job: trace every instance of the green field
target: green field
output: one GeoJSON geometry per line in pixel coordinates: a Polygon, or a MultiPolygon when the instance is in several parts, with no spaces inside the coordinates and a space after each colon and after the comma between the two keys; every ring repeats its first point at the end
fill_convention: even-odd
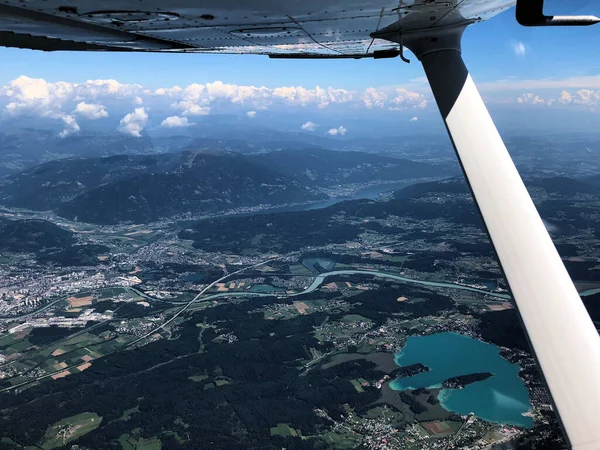
{"type": "Polygon", "coordinates": [[[300,264],[297,264],[289,266],[289,270],[291,274],[296,275],[304,275],[311,276],[312,272],[302,265],[300,264]]]}
{"type": "Polygon", "coordinates": [[[162,444],[160,440],[156,438],[145,439],[143,438],[136,438],[128,434],[122,434],[119,439],[119,443],[121,444],[122,450],[161,450],[162,444]]]}
{"type": "Polygon", "coordinates": [[[193,375],[195,376],[190,376],[187,378],[194,382],[201,382],[209,378],[209,376],[205,375],[193,375]]]}
{"type": "Polygon", "coordinates": [[[271,427],[270,430],[271,437],[277,435],[285,437],[290,436],[294,437],[298,436],[298,434],[296,430],[292,428],[287,424],[283,423],[277,423],[279,424],[275,427],[271,427]]]}
{"type": "Polygon", "coordinates": [[[360,436],[348,433],[346,434],[342,434],[334,432],[331,432],[326,434],[319,436],[326,444],[326,448],[331,449],[354,449],[358,447],[361,438],[360,436]]]}
{"type": "Polygon", "coordinates": [[[99,292],[99,300],[104,300],[116,297],[120,294],[125,293],[129,294],[129,291],[124,288],[120,287],[114,287],[112,288],[108,288],[104,289],[99,292]]]}
{"type": "Polygon", "coordinates": [[[348,314],[344,316],[343,316],[341,320],[342,321],[348,323],[352,323],[363,322],[370,323],[373,321],[372,320],[357,314],[348,314]]]}
{"type": "Polygon", "coordinates": [[[356,379],[351,379],[350,382],[354,387],[358,393],[363,393],[364,391],[363,387],[362,387],[360,382],[356,379]]]}
{"type": "Polygon", "coordinates": [[[95,429],[101,424],[103,418],[95,413],[87,412],[63,419],[48,428],[44,437],[41,447],[46,450],[62,447],[67,443],[73,441],[95,429]]]}

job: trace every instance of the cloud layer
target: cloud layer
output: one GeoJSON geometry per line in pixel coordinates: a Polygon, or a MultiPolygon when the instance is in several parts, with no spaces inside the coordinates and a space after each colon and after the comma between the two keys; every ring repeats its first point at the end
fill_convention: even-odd
{"type": "MultiPolygon", "coordinates": [[[[43,79],[20,76],[0,88],[0,107],[5,117],[42,117],[55,120],[63,127],[60,135],[67,136],[86,128],[85,120],[114,120],[114,125],[121,116],[117,129],[130,136],[140,136],[145,127],[158,127],[171,128],[188,126],[209,114],[234,113],[256,119],[269,116],[261,114],[266,110],[290,110],[294,108],[313,112],[317,118],[325,110],[331,110],[332,114],[351,113],[386,114],[390,111],[407,112],[406,121],[422,110],[435,107],[431,93],[421,79],[413,80],[405,87],[369,87],[363,90],[350,90],[333,87],[320,87],[286,86],[272,87],[230,84],[219,81],[191,84],[185,87],[175,86],[152,89],[136,84],[125,84],[109,79],[88,80],[82,83],[50,82],[43,79]]],[[[479,89],[486,94],[486,103],[512,104],[516,107],[541,106],[584,108],[592,111],[600,101],[600,74],[559,79],[524,80],[512,79],[478,83],[479,89]]],[[[305,131],[315,131],[319,125],[309,120],[300,127],[305,131]]],[[[524,54],[527,47],[518,41],[514,47],[516,54],[524,54]]],[[[332,135],[344,135],[343,126],[326,131],[332,135]]]]}

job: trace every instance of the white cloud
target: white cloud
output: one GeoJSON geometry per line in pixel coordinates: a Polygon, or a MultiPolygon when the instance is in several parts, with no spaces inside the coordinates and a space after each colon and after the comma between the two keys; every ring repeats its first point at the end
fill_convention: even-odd
{"type": "Polygon", "coordinates": [[[587,105],[596,105],[600,99],[600,91],[595,91],[588,89],[582,89],[577,92],[573,99],[573,103],[587,105]]]}
{"type": "Polygon", "coordinates": [[[409,118],[409,122],[415,122],[419,120],[420,119],[416,116],[413,116],[410,120],[409,118]]]}
{"type": "Polygon", "coordinates": [[[543,104],[550,106],[556,103],[564,105],[574,105],[594,107],[600,104],[600,90],[585,89],[581,89],[572,94],[565,90],[562,91],[558,94],[546,100],[538,94],[530,93],[521,94],[516,100],[518,104],[543,104]]]}
{"type": "Polygon", "coordinates": [[[186,105],[182,107],[181,106],[182,101],[181,103],[180,101],[180,109],[183,109],[183,113],[181,113],[185,116],[194,116],[209,115],[210,113],[210,107],[204,107],[199,105],[193,104],[186,105]]]}
{"type": "Polygon", "coordinates": [[[525,56],[526,54],[526,48],[523,42],[519,41],[513,44],[513,49],[516,55],[519,56],[525,56]]]}
{"type": "Polygon", "coordinates": [[[366,108],[371,109],[374,107],[383,108],[387,99],[387,94],[372,87],[368,87],[365,91],[362,96],[363,101],[366,108]]]}
{"type": "Polygon", "coordinates": [[[329,129],[327,133],[333,136],[342,135],[342,136],[346,134],[347,130],[345,127],[341,126],[337,127],[339,128],[333,128],[329,129]]]}
{"type": "Polygon", "coordinates": [[[80,128],[76,121],[74,117],[70,115],[62,116],[62,119],[66,127],[59,133],[59,137],[64,138],[72,134],[74,134],[80,131],[80,128]]]}
{"type": "Polygon", "coordinates": [[[558,100],[559,102],[564,104],[571,103],[572,101],[572,97],[570,93],[566,91],[563,90],[558,100]]]}
{"type": "Polygon", "coordinates": [[[161,123],[161,127],[167,128],[186,127],[191,125],[193,124],[189,122],[187,117],[171,116],[164,119],[161,123]]]}
{"type": "Polygon", "coordinates": [[[396,106],[392,106],[387,109],[394,110],[422,109],[427,107],[429,103],[427,99],[424,95],[417,92],[410,91],[404,88],[397,88],[395,91],[395,96],[391,103],[396,106]]]}
{"type": "Polygon", "coordinates": [[[532,93],[526,93],[524,94],[523,94],[517,98],[517,103],[524,104],[524,103],[537,104],[544,104],[547,102],[539,96],[532,93]]]}
{"type": "Polygon", "coordinates": [[[318,126],[317,124],[311,121],[308,121],[301,126],[301,129],[307,131],[315,131],[318,126]]]}
{"type": "Polygon", "coordinates": [[[30,114],[34,114],[46,117],[58,118],[62,118],[61,104],[74,93],[74,88],[72,84],[64,82],[49,83],[42,79],[35,79],[24,76],[20,76],[12,81],[1,89],[0,93],[8,98],[9,101],[5,108],[6,112],[11,115],[30,114]]]}
{"type": "Polygon", "coordinates": [[[351,101],[354,97],[351,92],[343,89],[335,89],[330,87],[326,89],[316,86],[315,89],[307,89],[301,86],[296,87],[291,86],[289,87],[280,87],[273,89],[272,94],[274,99],[280,99],[289,104],[302,106],[315,105],[322,109],[333,103],[333,104],[346,103],[351,101]]]}
{"type": "Polygon", "coordinates": [[[143,103],[143,98],[139,96],[135,96],[133,100],[134,105],[142,105],[143,103]]]}
{"type": "Polygon", "coordinates": [[[83,98],[92,99],[100,97],[126,98],[129,97],[136,96],[144,92],[144,90],[142,86],[135,84],[123,84],[113,79],[102,80],[101,78],[97,80],[88,80],[81,84],[72,84],[76,91],[77,95],[83,98]]]}
{"type": "Polygon", "coordinates": [[[108,113],[103,105],[90,103],[81,102],[77,104],[77,105],[73,113],[77,114],[92,120],[103,118],[108,116],[108,113]]]}
{"type": "Polygon", "coordinates": [[[137,137],[141,137],[141,132],[144,128],[146,124],[148,119],[148,115],[143,107],[141,108],[136,108],[133,112],[126,115],[121,119],[118,128],[118,130],[124,134],[126,134],[137,137]]]}
{"type": "Polygon", "coordinates": [[[173,86],[175,87],[167,88],[159,88],[154,91],[153,94],[159,96],[165,96],[174,97],[179,95],[183,90],[182,88],[178,86],[173,86]]]}
{"type": "Polygon", "coordinates": [[[257,112],[255,111],[249,111],[245,114],[250,118],[254,118],[256,116],[257,112]]]}

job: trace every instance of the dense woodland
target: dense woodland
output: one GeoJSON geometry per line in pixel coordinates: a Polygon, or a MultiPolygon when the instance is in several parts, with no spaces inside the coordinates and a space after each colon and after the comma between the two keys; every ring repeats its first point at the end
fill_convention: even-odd
{"type": "MultiPolygon", "coordinates": [[[[349,381],[354,378],[379,379],[385,374],[377,369],[374,363],[363,360],[348,361],[325,370],[313,370],[300,377],[299,361],[310,357],[308,352],[311,347],[326,351],[329,345],[319,343],[312,335],[313,327],[322,323],[327,315],[318,313],[287,320],[265,320],[260,313],[248,313],[263,304],[283,301],[272,297],[261,297],[250,302],[230,303],[197,313],[181,325],[174,340],[158,341],[137,349],[114,354],[95,362],[86,372],[31,388],[19,394],[1,394],[0,399],[3,408],[0,420],[0,428],[8,430],[15,441],[28,444],[39,442],[48,426],[63,418],[85,411],[94,411],[103,417],[103,425],[78,441],[83,445],[93,443],[94,448],[111,448],[120,435],[140,426],[145,437],[160,436],[165,448],[278,448],[284,440],[287,448],[321,448],[322,442],[317,440],[270,437],[269,428],[283,422],[301,430],[304,435],[314,435],[326,429],[332,423],[314,414],[314,407],[326,410],[332,418],[339,419],[344,412],[342,405],[348,404],[360,413],[378,402],[382,392],[372,387],[359,394],[349,381]],[[202,337],[206,345],[203,353],[198,353],[199,328],[195,325],[202,320],[218,328],[207,328],[202,337]],[[234,333],[238,339],[233,345],[213,342],[217,334],[234,333]],[[137,406],[141,410],[126,421],[117,420],[125,410],[137,406]],[[179,444],[167,435],[168,430],[189,438],[188,444],[179,444]],[[204,386],[217,378],[229,380],[229,384],[209,389],[204,386]],[[188,377],[206,375],[203,382],[192,382],[188,377]]],[[[351,313],[364,315],[381,325],[391,314],[400,313],[415,316],[434,314],[453,307],[452,300],[424,289],[416,289],[411,293],[428,301],[412,304],[389,301],[397,296],[396,285],[385,283],[380,289],[349,298],[351,313]]],[[[61,337],[55,334],[48,336],[36,332],[35,341],[47,342],[61,337]]],[[[334,315],[329,320],[339,319],[343,314],[334,315]]]]}

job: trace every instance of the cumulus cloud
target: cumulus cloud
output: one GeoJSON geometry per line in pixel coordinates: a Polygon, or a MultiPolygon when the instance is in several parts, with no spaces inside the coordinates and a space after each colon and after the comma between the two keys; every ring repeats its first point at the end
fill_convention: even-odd
{"type": "Polygon", "coordinates": [[[74,113],[92,120],[103,118],[108,116],[108,113],[103,105],[90,103],[79,102],[73,112],[74,113]]]}
{"type": "Polygon", "coordinates": [[[519,56],[525,56],[526,54],[526,48],[523,42],[519,41],[513,44],[513,49],[516,55],[519,56]]]}
{"type": "Polygon", "coordinates": [[[330,135],[335,136],[339,135],[343,136],[346,134],[347,130],[345,127],[341,126],[337,127],[339,128],[333,128],[329,129],[327,133],[330,135]]]}
{"type": "Polygon", "coordinates": [[[143,98],[139,96],[135,96],[137,97],[134,97],[133,102],[135,105],[142,105],[143,103],[143,98]]]}
{"type": "Polygon", "coordinates": [[[173,86],[175,87],[165,88],[159,88],[154,91],[153,94],[159,96],[163,96],[174,97],[180,95],[180,94],[183,90],[182,88],[178,86],[173,86]]]}
{"type": "Polygon", "coordinates": [[[425,96],[417,92],[413,92],[408,90],[404,88],[397,88],[395,91],[395,96],[392,101],[393,106],[391,106],[387,109],[392,110],[397,110],[420,109],[426,108],[428,106],[429,102],[425,96]]]}
{"type": "Polygon", "coordinates": [[[66,127],[59,133],[59,137],[64,138],[72,134],[74,134],[80,131],[80,128],[76,121],[74,117],[70,115],[62,116],[62,119],[66,127]]]}
{"type": "Polygon", "coordinates": [[[72,84],[78,95],[84,98],[110,97],[119,98],[125,98],[139,95],[146,92],[141,85],[135,84],[123,84],[113,79],[99,79],[97,80],[88,80],[81,84],[72,84]]]}
{"type": "Polygon", "coordinates": [[[246,113],[247,117],[252,118],[254,118],[256,116],[257,112],[255,111],[249,111],[246,113]]]}
{"type": "Polygon", "coordinates": [[[595,91],[588,89],[582,89],[577,91],[573,98],[573,103],[587,105],[596,105],[600,99],[600,90],[595,91]]]}
{"type": "Polygon", "coordinates": [[[410,120],[409,118],[409,122],[415,122],[419,120],[420,119],[416,116],[413,116],[410,120]]]}
{"type": "Polygon", "coordinates": [[[119,124],[118,129],[121,133],[129,135],[136,137],[141,137],[141,132],[147,124],[148,116],[144,107],[140,108],[136,108],[133,112],[126,115],[121,119],[119,124]]]}
{"type": "Polygon", "coordinates": [[[524,104],[522,103],[539,104],[544,104],[547,102],[539,96],[532,93],[526,93],[524,94],[523,94],[517,98],[517,103],[524,104]]]}
{"type": "Polygon", "coordinates": [[[566,91],[563,90],[560,95],[559,99],[558,100],[559,102],[564,104],[571,103],[572,101],[572,97],[570,93],[566,91]]]}
{"type": "Polygon", "coordinates": [[[301,125],[301,129],[307,131],[315,131],[318,126],[317,124],[311,121],[309,121],[301,125]]]}
{"type": "Polygon", "coordinates": [[[169,128],[186,127],[191,125],[193,124],[189,122],[187,117],[171,116],[169,117],[168,117],[162,121],[160,126],[165,128],[169,128]]]}
{"type": "Polygon", "coordinates": [[[365,91],[362,96],[363,102],[366,108],[371,109],[375,107],[379,108],[383,108],[387,99],[387,94],[372,87],[368,87],[365,91]]]}
{"type": "Polygon", "coordinates": [[[335,89],[330,87],[325,89],[318,86],[313,89],[307,89],[301,86],[296,87],[293,86],[289,87],[280,87],[273,89],[272,94],[275,99],[280,99],[289,104],[302,106],[315,105],[322,109],[333,103],[337,104],[350,102],[354,97],[351,92],[343,89],[335,89]]]}
{"type": "Polygon", "coordinates": [[[581,89],[573,93],[563,90],[557,95],[547,99],[547,100],[537,94],[531,93],[526,93],[519,96],[516,100],[518,104],[544,104],[550,106],[556,103],[564,105],[577,105],[593,107],[597,106],[600,102],[600,90],[585,89],[581,89]]]}
{"type": "Polygon", "coordinates": [[[64,82],[49,83],[43,79],[36,79],[24,76],[20,76],[9,83],[0,90],[1,95],[8,97],[9,101],[5,108],[6,112],[11,115],[30,114],[34,114],[46,117],[58,118],[62,118],[61,105],[63,102],[74,94],[74,85],[64,82]]]}

